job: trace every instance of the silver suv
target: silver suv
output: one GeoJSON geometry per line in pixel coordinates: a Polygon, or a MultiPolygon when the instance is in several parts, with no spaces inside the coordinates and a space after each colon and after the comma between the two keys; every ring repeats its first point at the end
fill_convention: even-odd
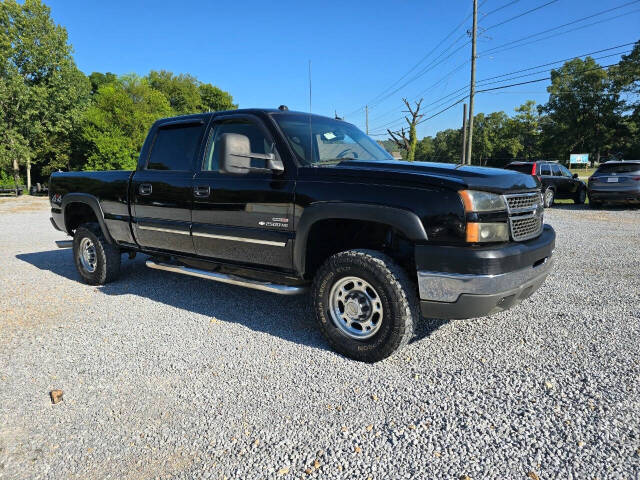
{"type": "Polygon", "coordinates": [[[629,160],[627,161],[610,161],[601,165],[588,180],[588,193],[590,206],[596,208],[606,202],[615,203],[640,204],[640,160],[629,160]]]}

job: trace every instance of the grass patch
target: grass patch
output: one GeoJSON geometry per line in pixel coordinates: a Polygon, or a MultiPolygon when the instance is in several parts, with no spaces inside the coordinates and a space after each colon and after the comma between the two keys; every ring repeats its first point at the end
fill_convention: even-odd
{"type": "Polygon", "coordinates": [[[586,181],[596,170],[596,168],[575,168],[570,170],[572,174],[573,174],[577,173],[580,179],[584,180],[586,181]]]}

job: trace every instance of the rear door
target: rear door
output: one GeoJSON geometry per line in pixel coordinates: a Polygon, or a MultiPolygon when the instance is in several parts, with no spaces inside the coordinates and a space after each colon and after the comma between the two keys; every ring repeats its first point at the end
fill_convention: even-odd
{"type": "MultiPolygon", "coordinates": [[[[223,133],[236,133],[249,136],[252,153],[275,153],[276,157],[280,155],[274,145],[274,138],[262,120],[252,115],[229,115],[213,120],[208,132],[204,157],[194,179],[193,192],[192,230],[196,254],[232,263],[266,265],[285,270],[293,269],[292,250],[294,234],[293,215],[294,208],[293,201],[294,191],[293,166],[284,161],[285,171],[279,174],[271,173],[250,173],[243,175],[233,175],[220,172],[217,143],[223,133]]],[[[252,166],[265,168],[265,160],[252,160],[252,166]]]]}
{"type": "Polygon", "coordinates": [[[553,177],[550,164],[544,163],[540,163],[542,164],[538,164],[538,169],[537,169],[540,180],[542,184],[542,191],[546,190],[550,186],[555,187],[555,183],[553,177]]]}
{"type": "Polygon", "coordinates": [[[137,241],[142,247],[157,250],[185,253],[194,253],[195,249],[190,233],[192,198],[192,186],[195,159],[199,154],[206,125],[202,119],[198,119],[170,121],[160,125],[151,133],[150,151],[134,175],[131,187],[132,208],[134,215],[133,229],[137,241]]]}

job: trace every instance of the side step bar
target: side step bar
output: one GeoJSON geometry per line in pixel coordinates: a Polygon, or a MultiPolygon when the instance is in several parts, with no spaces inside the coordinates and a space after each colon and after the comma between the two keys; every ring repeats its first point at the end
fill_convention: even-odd
{"type": "Polygon", "coordinates": [[[145,265],[150,268],[188,275],[234,285],[237,285],[258,290],[284,295],[294,295],[303,293],[308,289],[304,286],[290,286],[242,278],[237,276],[204,270],[197,269],[184,266],[167,264],[148,259],[145,265]]]}
{"type": "Polygon", "coordinates": [[[72,248],[73,244],[73,240],[57,240],[59,241],[55,241],[57,247],[60,248],[72,248]]]}

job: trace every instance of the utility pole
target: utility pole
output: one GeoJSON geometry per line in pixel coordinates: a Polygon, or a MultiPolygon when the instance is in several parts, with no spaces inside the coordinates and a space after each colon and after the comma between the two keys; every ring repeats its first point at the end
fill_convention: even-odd
{"type": "Polygon", "coordinates": [[[462,147],[461,164],[466,164],[466,150],[467,128],[467,105],[465,102],[463,105],[463,112],[462,135],[462,147]]]}
{"type": "Polygon", "coordinates": [[[475,77],[476,55],[477,20],[477,16],[478,4],[477,0],[473,0],[473,16],[472,39],[471,71],[470,89],[469,108],[469,129],[467,149],[466,159],[468,164],[471,164],[472,158],[472,149],[474,114],[475,77]]]}
{"type": "Polygon", "coordinates": [[[368,116],[369,118],[368,111],[368,105],[365,106],[366,122],[366,133],[368,136],[369,132],[369,125],[368,116]]]}

